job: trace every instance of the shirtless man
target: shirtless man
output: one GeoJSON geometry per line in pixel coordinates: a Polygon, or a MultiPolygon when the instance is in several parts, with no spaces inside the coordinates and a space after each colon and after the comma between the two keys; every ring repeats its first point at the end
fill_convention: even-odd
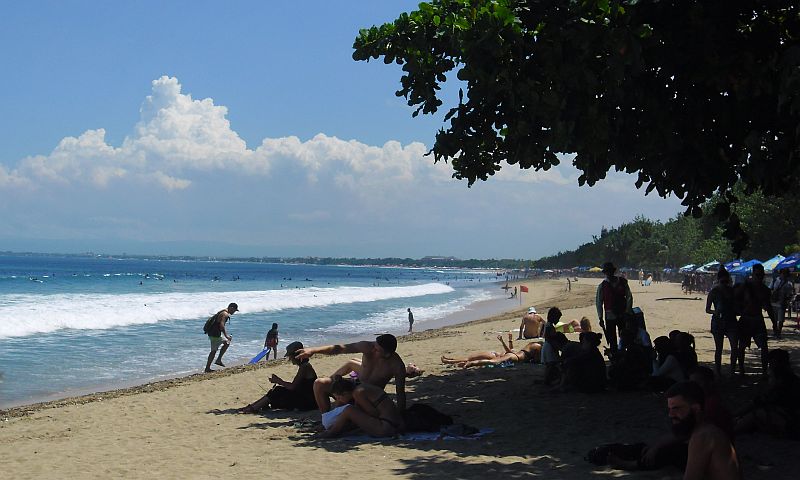
{"type": "Polygon", "coordinates": [[[521,324],[520,324],[518,340],[525,338],[526,339],[530,339],[540,337],[542,332],[542,328],[544,324],[544,319],[536,313],[536,307],[530,307],[527,312],[522,318],[521,324]]]}
{"type": "Polygon", "coordinates": [[[704,420],[704,394],[701,386],[693,382],[681,382],[672,386],[666,393],[668,405],[668,414],[671,420],[673,432],[678,436],[688,437],[688,456],[683,480],[707,479],[734,480],[741,479],[741,475],[736,452],[728,436],[718,427],[704,420]]]}
{"type": "MultiPolygon", "coordinates": [[[[332,355],[347,353],[362,353],[361,366],[358,377],[358,382],[383,389],[393,377],[395,381],[397,400],[397,406],[401,411],[405,410],[406,401],[405,390],[406,366],[396,351],[397,341],[393,335],[389,334],[378,335],[375,341],[364,341],[342,345],[334,345],[305,348],[297,351],[296,356],[299,360],[309,358],[315,354],[332,355]]],[[[329,396],[332,381],[330,377],[320,377],[314,383],[314,395],[321,413],[329,412],[331,408],[329,396]]]]}

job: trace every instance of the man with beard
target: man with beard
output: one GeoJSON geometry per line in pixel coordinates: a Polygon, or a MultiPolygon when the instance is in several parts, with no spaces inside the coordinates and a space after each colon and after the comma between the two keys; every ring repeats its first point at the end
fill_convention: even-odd
{"type": "Polygon", "coordinates": [[[673,432],[677,438],[688,438],[688,455],[683,480],[705,479],[738,480],[741,476],[736,452],[727,435],[718,427],[707,421],[703,417],[705,398],[702,387],[693,382],[679,382],[666,391],[669,417],[672,423],[673,432]]]}
{"type": "MultiPolygon", "coordinates": [[[[654,470],[671,466],[685,470],[684,479],[729,479],[736,480],[741,478],[736,453],[729,436],[720,426],[730,429],[730,425],[719,421],[725,417],[717,405],[715,412],[706,415],[705,394],[703,387],[693,381],[676,383],[667,390],[668,414],[672,424],[671,432],[648,444],[614,445],[607,453],[606,463],[615,468],[626,470],[654,470]],[[716,420],[721,425],[713,424],[711,420],[716,420]]],[[[713,378],[713,373],[707,368],[705,374],[713,378]]]]}

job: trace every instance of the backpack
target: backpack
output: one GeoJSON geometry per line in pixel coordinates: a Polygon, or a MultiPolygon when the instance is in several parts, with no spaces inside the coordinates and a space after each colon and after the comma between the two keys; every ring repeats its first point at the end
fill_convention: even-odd
{"type": "Polygon", "coordinates": [[[604,281],[604,288],[611,288],[611,295],[612,299],[611,310],[615,315],[621,315],[625,313],[627,309],[627,280],[621,277],[617,277],[618,279],[615,285],[608,281],[604,281]]]}
{"type": "Polygon", "coordinates": [[[206,335],[217,337],[215,336],[220,336],[221,333],[218,322],[218,317],[219,313],[217,313],[208,318],[205,323],[203,329],[203,333],[208,334],[206,335]]]}
{"type": "Polygon", "coordinates": [[[406,425],[406,430],[410,432],[436,432],[440,431],[442,427],[453,425],[453,418],[439,411],[427,404],[418,403],[413,405],[403,412],[403,418],[406,425]]]}

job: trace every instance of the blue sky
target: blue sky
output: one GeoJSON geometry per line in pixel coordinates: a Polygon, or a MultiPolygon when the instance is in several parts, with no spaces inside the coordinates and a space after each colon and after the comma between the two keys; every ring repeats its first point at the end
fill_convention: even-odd
{"type": "Polygon", "coordinates": [[[0,103],[0,250],[209,255],[407,257],[448,254],[464,258],[536,258],[585,243],[604,226],[615,226],[639,214],[666,220],[681,211],[679,200],[642,195],[629,175],[613,174],[593,188],[577,187],[577,173],[568,163],[548,172],[523,171],[508,165],[492,179],[472,186],[451,178],[449,167],[425,156],[441,123],[441,115],[412,118],[404,99],[395,97],[401,72],[398,65],[352,61],[352,43],[359,29],[393,20],[400,12],[415,9],[417,2],[151,1],[113,2],[88,1],[6,2],[0,7],[0,103]]]}

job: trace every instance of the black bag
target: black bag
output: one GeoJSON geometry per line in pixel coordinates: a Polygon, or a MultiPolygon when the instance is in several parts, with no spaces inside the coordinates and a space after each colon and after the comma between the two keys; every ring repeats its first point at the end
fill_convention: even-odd
{"type": "Polygon", "coordinates": [[[624,460],[633,461],[638,461],[646,445],[643,443],[628,444],[616,443],[602,445],[594,448],[587,453],[585,460],[596,465],[601,466],[608,465],[608,458],[611,453],[624,460]]]}
{"type": "Polygon", "coordinates": [[[218,318],[219,312],[209,318],[205,323],[203,329],[204,333],[210,336],[217,337],[221,335],[221,331],[219,325],[218,318]]]}
{"type": "Polygon", "coordinates": [[[410,432],[438,432],[443,427],[449,426],[453,424],[453,418],[445,414],[426,404],[416,403],[403,412],[403,418],[406,425],[406,430],[410,432]]]}

